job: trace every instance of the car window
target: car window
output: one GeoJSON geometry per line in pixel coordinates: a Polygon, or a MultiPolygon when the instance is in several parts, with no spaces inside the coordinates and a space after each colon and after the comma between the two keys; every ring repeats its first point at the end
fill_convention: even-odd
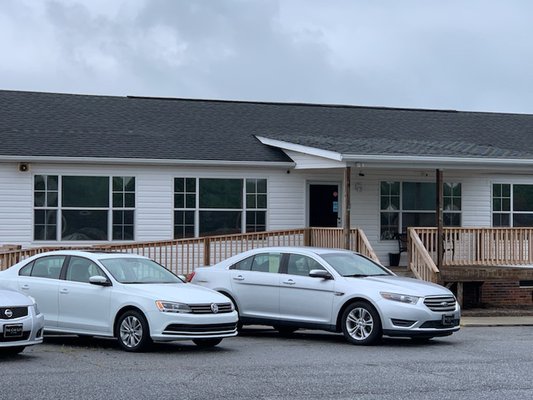
{"type": "Polygon", "coordinates": [[[294,254],[290,254],[288,259],[287,268],[287,273],[290,274],[297,275],[308,276],[311,270],[325,270],[322,265],[315,260],[309,257],[304,255],[294,254]]]}
{"type": "Polygon", "coordinates": [[[277,253],[265,253],[261,254],[254,255],[250,270],[252,271],[261,272],[278,273],[280,265],[281,258],[281,254],[277,253]]]}
{"type": "Polygon", "coordinates": [[[127,258],[108,258],[99,260],[116,280],[121,283],[128,284],[151,283],[183,283],[183,281],[164,267],[149,259],[129,257],[127,258]]]}
{"type": "Polygon", "coordinates": [[[338,272],[341,276],[366,276],[391,275],[388,271],[374,262],[358,254],[346,252],[339,252],[337,253],[322,254],[321,257],[338,272]]]}
{"type": "Polygon", "coordinates": [[[66,280],[80,282],[84,282],[89,283],[89,278],[93,276],[105,276],[102,270],[92,261],[82,257],[72,257],[69,262],[67,269],[66,276],[66,280]]]}
{"type": "Polygon", "coordinates": [[[254,256],[250,257],[249,257],[236,263],[231,266],[230,269],[240,270],[244,270],[249,271],[251,268],[252,263],[254,258],[254,256]]]}
{"type": "MultiPolygon", "coordinates": [[[[62,266],[64,262],[66,256],[50,256],[46,257],[40,258],[32,262],[30,276],[35,277],[55,279],[59,279],[60,274],[62,266]]],[[[29,266],[25,266],[24,269],[23,274],[27,274],[29,266]]],[[[22,270],[18,273],[22,272],[22,270]]]]}

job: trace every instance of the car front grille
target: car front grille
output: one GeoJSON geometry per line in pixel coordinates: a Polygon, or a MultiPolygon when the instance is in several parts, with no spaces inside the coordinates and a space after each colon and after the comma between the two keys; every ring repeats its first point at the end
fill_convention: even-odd
{"type": "Polygon", "coordinates": [[[194,336],[208,335],[225,334],[230,334],[236,332],[237,327],[237,323],[226,323],[222,324],[171,324],[167,326],[163,333],[171,335],[194,336]]]}
{"type": "Polygon", "coordinates": [[[232,312],[232,303],[208,303],[206,304],[197,304],[189,305],[191,309],[193,314],[211,314],[215,313],[212,308],[218,309],[216,313],[227,313],[232,312]],[[212,304],[216,305],[216,307],[212,307],[212,304]]]}
{"type": "Polygon", "coordinates": [[[19,341],[28,340],[29,337],[31,332],[30,331],[26,331],[24,332],[23,332],[22,336],[14,337],[4,337],[4,333],[2,332],[0,332],[0,342],[10,342],[19,341]]]}
{"type": "Polygon", "coordinates": [[[433,297],[426,297],[424,300],[424,304],[431,310],[435,312],[443,312],[454,311],[456,307],[456,299],[452,296],[435,296],[433,297]]]}
{"type": "Polygon", "coordinates": [[[427,329],[431,328],[432,329],[449,329],[457,326],[461,323],[459,319],[452,319],[450,325],[445,325],[441,320],[429,321],[424,322],[420,327],[420,328],[427,329]]]}
{"type": "Polygon", "coordinates": [[[0,319],[13,319],[23,317],[28,315],[28,307],[1,307],[0,310],[0,319]]]}

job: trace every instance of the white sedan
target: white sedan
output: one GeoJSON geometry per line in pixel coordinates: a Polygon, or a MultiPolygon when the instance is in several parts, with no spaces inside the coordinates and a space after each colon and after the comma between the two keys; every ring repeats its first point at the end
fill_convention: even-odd
{"type": "Polygon", "coordinates": [[[232,299],[238,310],[241,324],[260,324],[273,326],[282,333],[288,334],[299,328],[318,329],[342,333],[350,343],[366,345],[378,342],[383,335],[417,338],[424,341],[434,337],[450,335],[460,329],[460,308],[452,292],[442,286],[410,278],[399,277],[384,267],[357,253],[343,250],[285,247],[255,249],[230,258],[214,266],[197,268],[190,279],[192,283],[219,291],[232,299]]]}
{"type": "Polygon", "coordinates": [[[43,339],[44,316],[40,312],[34,299],[20,293],[10,290],[0,290],[0,354],[16,354],[22,352],[26,346],[42,343],[43,339]]]}
{"type": "Polygon", "coordinates": [[[26,293],[36,299],[44,315],[46,332],[64,332],[87,336],[99,336],[116,337],[124,351],[139,351],[145,349],[154,341],[192,340],[199,346],[209,347],[217,345],[225,337],[235,336],[238,316],[231,301],[221,294],[209,289],[187,284],[162,266],[147,258],[137,255],[121,253],[96,253],[64,250],[39,254],[21,262],[0,273],[0,286],[26,293]]]}

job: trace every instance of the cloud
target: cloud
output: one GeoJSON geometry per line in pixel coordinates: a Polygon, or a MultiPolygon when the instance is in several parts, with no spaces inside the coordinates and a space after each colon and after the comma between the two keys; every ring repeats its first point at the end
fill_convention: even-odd
{"type": "Polygon", "coordinates": [[[533,13],[533,2],[517,0],[499,1],[493,0],[449,1],[425,0],[383,1],[357,0],[225,0],[213,1],[191,0],[95,0],[88,2],[77,0],[5,0],[0,11],[0,49],[5,58],[0,65],[0,88],[7,89],[103,94],[307,102],[494,111],[533,112],[531,101],[533,50],[530,45],[533,35],[533,27],[527,18],[533,13]]]}

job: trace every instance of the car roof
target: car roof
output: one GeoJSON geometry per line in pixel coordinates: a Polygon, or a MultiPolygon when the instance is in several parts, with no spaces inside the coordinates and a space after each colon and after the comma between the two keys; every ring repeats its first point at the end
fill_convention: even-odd
{"type": "Polygon", "coordinates": [[[54,251],[36,254],[35,258],[43,256],[57,255],[76,256],[88,258],[93,259],[98,259],[119,258],[117,257],[124,258],[124,257],[131,258],[146,258],[144,256],[132,253],[120,252],[89,251],[88,251],[78,250],[58,250],[54,251]]]}
{"type": "Polygon", "coordinates": [[[339,253],[355,253],[354,251],[342,249],[332,248],[311,247],[307,246],[272,246],[268,247],[264,247],[251,249],[247,251],[242,252],[231,257],[224,261],[231,261],[243,257],[250,256],[255,254],[268,252],[281,253],[294,253],[312,256],[317,255],[319,256],[324,254],[339,253]]]}

